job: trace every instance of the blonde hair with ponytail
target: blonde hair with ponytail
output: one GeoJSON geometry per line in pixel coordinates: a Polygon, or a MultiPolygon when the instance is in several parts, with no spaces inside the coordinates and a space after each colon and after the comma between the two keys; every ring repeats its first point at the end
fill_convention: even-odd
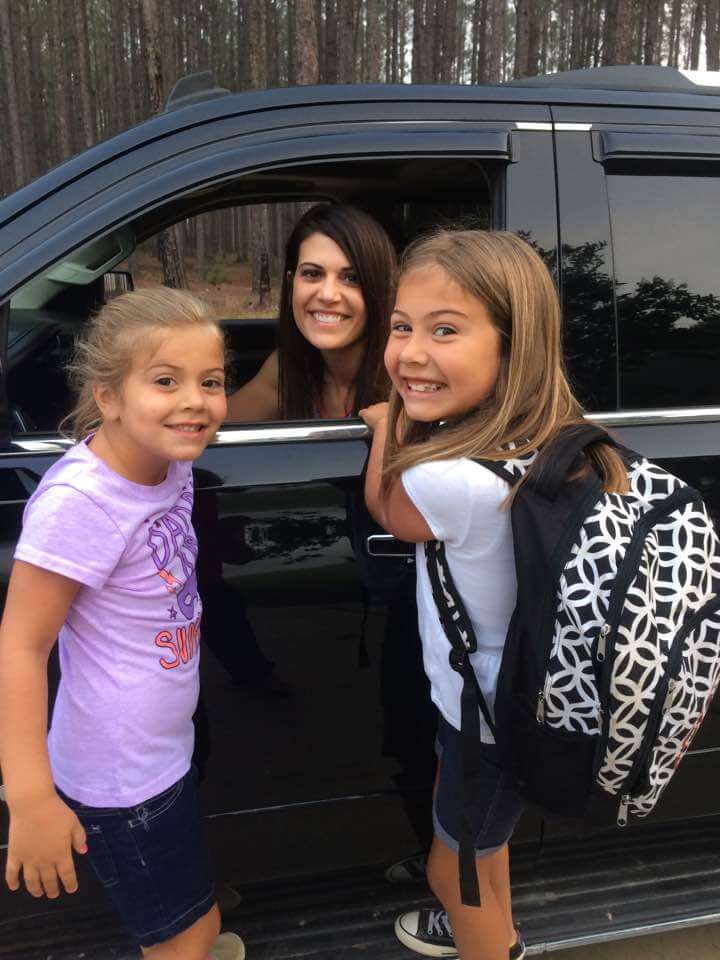
{"type": "Polygon", "coordinates": [[[60,424],[61,432],[79,442],[100,426],[102,417],[94,398],[93,385],[103,385],[118,391],[138,352],[152,348],[154,338],[171,330],[195,326],[209,326],[216,329],[221,340],[223,335],[213,310],[201,300],[184,291],[162,287],[144,289],[122,295],[109,301],[90,321],[84,335],[76,342],[74,354],[66,369],[76,397],[75,407],[60,424]]]}
{"type": "MultiPolygon", "coordinates": [[[[501,350],[500,372],[493,391],[479,407],[439,426],[409,420],[395,388],[391,391],[382,485],[385,493],[401,473],[419,462],[460,458],[507,459],[509,444],[513,444],[516,455],[542,448],[564,427],[582,422],[584,413],[568,382],[562,360],[560,308],[555,287],[545,264],[529,244],[510,232],[469,230],[443,230],[410,244],[402,258],[400,279],[422,268],[439,267],[467,293],[483,302],[500,334],[501,350]],[[402,416],[403,444],[397,441],[398,422],[402,416]]],[[[627,489],[626,471],[621,459],[611,445],[599,441],[588,448],[587,456],[600,475],[605,490],[623,493],[627,489]]]]}

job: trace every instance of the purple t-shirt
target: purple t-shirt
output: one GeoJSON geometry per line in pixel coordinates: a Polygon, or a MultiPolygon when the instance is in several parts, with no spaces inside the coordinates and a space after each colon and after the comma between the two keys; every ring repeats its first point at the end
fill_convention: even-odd
{"type": "Polygon", "coordinates": [[[201,605],[195,575],[197,544],[191,522],[193,496],[191,464],[171,462],[165,481],[152,487],[122,479],[83,443],[79,443],[48,470],[26,506],[16,558],[82,583],[59,635],[61,679],[48,740],[51,765],[56,785],[72,799],[98,808],[136,805],[169,787],[189,770],[193,743],[192,715],[197,704],[201,605]]]}

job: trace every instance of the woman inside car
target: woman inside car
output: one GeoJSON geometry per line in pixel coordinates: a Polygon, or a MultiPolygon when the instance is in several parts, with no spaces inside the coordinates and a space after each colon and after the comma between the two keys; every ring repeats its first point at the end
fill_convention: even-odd
{"type": "Polygon", "coordinates": [[[310,208],[298,221],[287,242],[280,302],[276,350],[270,355],[254,378],[228,397],[228,421],[247,421],[289,419],[339,419],[356,415],[359,409],[387,398],[389,384],[382,360],[394,295],[396,260],[394,249],[384,229],[366,213],[349,205],[321,204],[310,208]]]}

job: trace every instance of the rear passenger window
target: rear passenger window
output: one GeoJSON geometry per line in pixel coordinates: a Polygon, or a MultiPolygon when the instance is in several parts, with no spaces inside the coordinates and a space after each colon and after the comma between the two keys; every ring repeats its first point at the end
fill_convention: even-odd
{"type": "Polygon", "coordinates": [[[720,224],[720,177],[610,175],[607,180],[611,219],[617,306],[620,368],[620,404],[622,409],[720,405],[720,245],[717,238],[720,224]]]}

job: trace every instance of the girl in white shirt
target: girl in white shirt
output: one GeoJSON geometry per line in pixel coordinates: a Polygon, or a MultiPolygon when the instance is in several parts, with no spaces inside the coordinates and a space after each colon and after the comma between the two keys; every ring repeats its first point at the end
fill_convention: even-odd
{"type": "MultiPolygon", "coordinates": [[[[510,443],[518,455],[540,448],[565,426],[581,421],[582,411],[569,386],[562,367],[559,306],[553,282],[543,262],[527,243],[507,232],[443,231],[415,243],[405,253],[385,361],[393,386],[390,402],[359,411],[375,432],[366,481],[366,500],[371,513],[393,536],[418,544],[418,606],[425,667],[439,712],[438,767],[434,804],[434,838],[428,862],[428,881],[445,908],[441,911],[414,911],[397,919],[396,932],[405,945],[429,956],[459,955],[465,960],[520,960],[526,949],[512,922],[507,843],[522,810],[522,802],[504,768],[487,725],[481,719],[480,772],[464,790],[459,745],[461,677],[449,665],[450,646],[441,626],[426,571],[424,541],[444,540],[449,569],[473,624],[478,648],[470,659],[486,702],[492,712],[504,640],[517,595],[507,484],[474,461],[479,458],[506,459],[510,443]],[[466,906],[461,899],[457,865],[462,804],[471,809],[481,907],[466,906]]],[[[625,468],[610,444],[594,444],[589,455],[607,489],[622,489],[625,468]]]]}

